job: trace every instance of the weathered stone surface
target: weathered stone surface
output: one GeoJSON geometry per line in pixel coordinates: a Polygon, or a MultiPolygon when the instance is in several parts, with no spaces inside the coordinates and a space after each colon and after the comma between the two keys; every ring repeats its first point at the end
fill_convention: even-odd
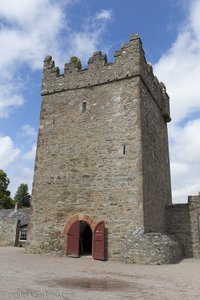
{"type": "Polygon", "coordinates": [[[200,234],[200,195],[195,196],[188,196],[188,204],[176,204],[167,206],[166,214],[167,226],[167,231],[172,234],[176,235],[176,237],[180,240],[183,245],[184,253],[185,257],[191,257],[200,258],[200,244],[199,240],[200,234]]]}
{"type": "Polygon", "coordinates": [[[125,245],[121,253],[121,260],[126,263],[147,264],[157,264],[155,265],[164,264],[170,264],[179,262],[183,256],[182,245],[178,241],[175,236],[171,235],[167,235],[160,233],[145,233],[147,234],[132,235],[126,240],[125,245]]]}
{"type": "Polygon", "coordinates": [[[129,43],[123,45],[119,51],[115,52],[115,62],[107,63],[106,56],[96,51],[89,61],[87,69],[81,71],[72,63],[65,64],[65,72],[61,76],[50,56],[45,58],[42,86],[43,99],[42,104],[35,167],[32,201],[32,213],[30,221],[27,252],[54,252],[62,254],[66,246],[66,235],[63,231],[66,223],[75,215],[93,218],[95,223],[104,219],[106,226],[106,250],[108,254],[108,258],[119,259],[127,232],[133,228],[139,228],[144,232],[165,232],[165,205],[171,203],[171,194],[169,170],[169,160],[166,122],[170,119],[168,107],[169,101],[167,94],[154,75],[146,61],[139,36],[133,35],[129,43]]]}
{"type": "Polygon", "coordinates": [[[167,203],[171,203],[171,190],[170,173],[169,162],[168,141],[167,128],[166,123],[163,118],[162,113],[152,95],[147,89],[143,81],[140,81],[141,117],[142,145],[143,190],[144,220],[145,232],[165,232],[165,207],[167,203]]]}
{"type": "Polygon", "coordinates": [[[18,219],[12,218],[0,218],[0,246],[17,246],[18,242],[19,232],[20,226],[20,222],[18,219]]]}

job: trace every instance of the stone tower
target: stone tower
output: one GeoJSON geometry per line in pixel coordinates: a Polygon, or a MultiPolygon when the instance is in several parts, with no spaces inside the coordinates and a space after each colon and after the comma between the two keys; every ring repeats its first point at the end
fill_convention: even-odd
{"type": "Polygon", "coordinates": [[[98,251],[105,253],[107,258],[118,259],[131,262],[152,262],[152,257],[148,258],[151,249],[158,260],[154,238],[163,248],[161,255],[164,262],[171,262],[176,260],[178,256],[178,243],[165,235],[165,206],[171,204],[171,195],[167,124],[170,120],[169,105],[169,99],[164,86],[153,74],[152,68],[146,61],[141,41],[138,35],[133,34],[129,43],[123,45],[114,55],[115,59],[113,63],[107,63],[106,55],[96,51],[89,60],[87,69],[79,69],[75,62],[65,64],[64,74],[60,74],[51,57],[47,56],[44,62],[42,86],[42,102],[33,187],[31,220],[29,226],[29,235],[27,251],[34,253],[53,252],[75,256],[88,253],[95,258],[105,259],[102,253],[98,257],[98,251]],[[177,250],[172,259],[169,253],[172,248],[177,250]],[[138,249],[135,245],[140,244],[142,248],[138,249]]]}

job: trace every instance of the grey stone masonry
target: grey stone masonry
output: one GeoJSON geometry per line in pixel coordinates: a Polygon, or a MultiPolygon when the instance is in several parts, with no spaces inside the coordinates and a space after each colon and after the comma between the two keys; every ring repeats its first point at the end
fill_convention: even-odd
{"type": "Polygon", "coordinates": [[[175,205],[171,205],[167,206],[166,211],[167,229],[170,234],[174,234],[179,240],[182,243],[184,251],[184,256],[188,257],[192,257],[192,246],[191,237],[190,218],[188,204],[173,204],[175,205]]]}
{"type": "Polygon", "coordinates": [[[12,218],[0,218],[0,246],[17,246],[18,244],[19,231],[20,227],[20,222],[18,219],[12,218]]]}
{"type": "Polygon", "coordinates": [[[170,120],[169,99],[164,86],[153,74],[152,68],[146,61],[141,41],[138,35],[134,33],[128,43],[123,45],[114,55],[115,59],[113,63],[108,63],[105,55],[98,51],[90,58],[86,69],[79,69],[75,62],[65,64],[64,74],[60,74],[59,70],[50,56],[45,57],[42,84],[42,101],[32,196],[32,208],[27,246],[27,252],[41,253],[46,252],[63,254],[66,247],[66,231],[62,231],[72,219],[89,220],[94,224],[102,220],[106,223],[106,250],[108,258],[121,259],[122,250],[127,241],[126,237],[128,232],[134,233],[138,230],[142,233],[155,232],[164,233],[166,229],[165,206],[171,203],[171,193],[167,128],[167,124],[170,120]]]}
{"type": "Polygon", "coordinates": [[[167,206],[166,215],[167,224],[167,228],[168,232],[175,235],[183,245],[184,253],[184,257],[191,257],[200,258],[200,195],[195,196],[188,196],[188,204],[175,204],[167,206]]]}
{"type": "Polygon", "coordinates": [[[167,235],[159,233],[146,233],[146,234],[134,236],[133,238],[128,239],[126,246],[122,250],[121,257],[122,261],[129,263],[144,264],[154,264],[158,265],[163,264],[171,264],[176,263],[182,260],[183,254],[182,247],[180,243],[175,237],[174,235],[167,235]]]}

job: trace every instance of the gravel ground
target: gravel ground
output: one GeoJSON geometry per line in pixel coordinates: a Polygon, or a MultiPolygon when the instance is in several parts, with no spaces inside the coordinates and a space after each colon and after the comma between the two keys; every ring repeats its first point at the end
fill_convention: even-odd
{"type": "Polygon", "coordinates": [[[162,300],[173,299],[180,300],[200,299],[200,260],[192,259],[187,259],[176,265],[150,266],[130,265],[114,261],[103,262],[94,260],[90,257],[82,257],[78,259],[66,257],[59,257],[47,255],[39,255],[25,254],[24,249],[20,248],[0,247],[0,268],[1,272],[0,281],[0,300],[13,299],[31,299],[64,299],[85,300],[89,299],[93,300],[98,299],[106,300],[131,299],[157,299],[162,300]]]}

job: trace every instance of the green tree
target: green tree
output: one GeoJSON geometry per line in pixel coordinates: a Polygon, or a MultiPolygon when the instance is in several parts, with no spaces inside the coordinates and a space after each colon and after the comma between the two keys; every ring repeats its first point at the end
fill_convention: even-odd
{"type": "Polygon", "coordinates": [[[6,173],[2,170],[0,168],[0,209],[6,209],[13,208],[15,206],[15,202],[14,201],[10,196],[10,191],[8,190],[8,186],[10,182],[9,178],[8,178],[6,173]]]}
{"type": "Polygon", "coordinates": [[[28,185],[25,183],[21,183],[18,188],[14,197],[14,200],[19,203],[24,207],[29,207],[31,202],[31,196],[28,191],[28,185]]]}
{"type": "Polygon", "coordinates": [[[81,70],[82,66],[80,59],[75,56],[72,56],[70,59],[71,64],[72,62],[76,63],[76,64],[78,67],[79,70],[80,68],[81,70]]]}

